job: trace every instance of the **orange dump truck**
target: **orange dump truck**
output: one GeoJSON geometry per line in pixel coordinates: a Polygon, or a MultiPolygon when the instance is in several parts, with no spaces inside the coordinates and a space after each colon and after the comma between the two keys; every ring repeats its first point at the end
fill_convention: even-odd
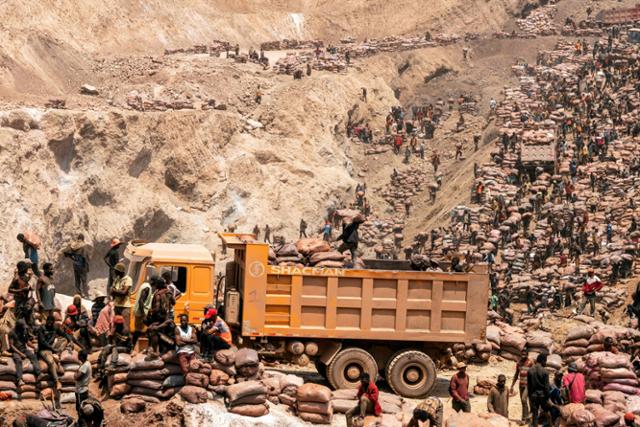
{"type": "Polygon", "coordinates": [[[243,345],[253,347],[266,357],[289,358],[301,365],[314,361],[319,372],[336,388],[352,388],[356,386],[361,372],[366,371],[374,378],[380,371],[395,392],[406,397],[425,396],[436,382],[436,369],[432,357],[451,344],[485,338],[489,284],[486,266],[480,265],[471,273],[454,273],[364,269],[343,269],[268,265],[269,245],[254,240],[252,235],[221,233],[220,237],[227,247],[234,250],[234,260],[227,264],[224,303],[225,320],[239,331],[243,345]]]}

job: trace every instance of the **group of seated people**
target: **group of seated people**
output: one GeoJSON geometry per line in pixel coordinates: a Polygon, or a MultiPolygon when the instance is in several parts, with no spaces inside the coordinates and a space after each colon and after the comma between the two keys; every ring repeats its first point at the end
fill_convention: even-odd
{"type": "Polygon", "coordinates": [[[126,274],[124,265],[120,263],[115,267],[115,276],[109,295],[101,295],[94,299],[91,310],[87,310],[80,295],[75,295],[71,304],[63,308],[47,302],[41,289],[52,286],[53,271],[50,263],[36,276],[32,267],[26,260],[17,264],[14,278],[9,288],[9,293],[0,297],[0,350],[15,361],[18,387],[24,386],[22,360],[27,359],[31,361],[37,378],[41,375],[38,359],[44,361],[47,367],[52,389],[59,392],[61,386],[58,375],[58,365],[61,352],[72,347],[86,354],[100,350],[98,369],[92,376],[103,379],[117,360],[119,353],[131,353],[142,335],[148,338],[147,358],[156,358],[172,350],[177,351],[184,373],[188,372],[189,361],[198,351],[204,359],[212,358],[218,350],[231,348],[232,336],[230,328],[219,315],[213,304],[206,306],[199,327],[190,326],[188,314],[180,314],[177,327],[174,321],[174,306],[177,300],[183,296],[173,283],[171,271],[165,271],[160,276],[152,275],[138,287],[134,288],[132,279],[126,274]]]}

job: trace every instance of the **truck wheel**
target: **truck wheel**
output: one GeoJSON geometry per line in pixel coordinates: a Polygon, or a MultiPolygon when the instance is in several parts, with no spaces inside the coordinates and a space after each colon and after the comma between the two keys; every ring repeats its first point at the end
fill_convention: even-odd
{"type": "Polygon", "coordinates": [[[385,375],[387,382],[395,393],[408,398],[418,398],[426,396],[434,385],[437,377],[435,365],[431,358],[423,352],[415,350],[404,350],[395,354],[390,360],[386,367],[385,375]]]}
{"type": "Polygon", "coordinates": [[[326,369],[328,373],[327,378],[329,382],[334,389],[352,389],[358,387],[361,373],[365,372],[369,373],[370,377],[375,381],[378,371],[378,367],[374,358],[365,350],[358,348],[348,348],[339,352],[329,364],[326,369]]]}

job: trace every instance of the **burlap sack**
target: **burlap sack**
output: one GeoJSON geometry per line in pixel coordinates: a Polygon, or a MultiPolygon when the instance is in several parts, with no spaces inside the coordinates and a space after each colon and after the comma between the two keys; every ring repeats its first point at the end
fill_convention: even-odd
{"type": "Polygon", "coordinates": [[[477,414],[460,412],[461,413],[456,413],[447,418],[445,422],[445,427],[493,427],[493,425],[487,420],[479,417],[477,414]]]}
{"type": "Polygon", "coordinates": [[[332,415],[326,415],[314,413],[310,413],[302,412],[304,413],[299,413],[299,417],[303,420],[309,422],[313,424],[331,424],[332,420],[332,415]]]}
{"type": "Polygon", "coordinates": [[[163,387],[163,383],[162,381],[154,380],[127,380],[127,384],[133,387],[141,387],[147,389],[157,390],[161,390],[163,387]]]}
{"type": "Polygon", "coordinates": [[[0,375],[10,375],[15,377],[16,373],[16,369],[15,364],[12,358],[8,358],[4,357],[6,358],[0,358],[0,375]]]}
{"type": "Polygon", "coordinates": [[[189,367],[190,372],[200,373],[201,374],[210,375],[212,368],[210,364],[195,358],[191,360],[189,367]]]}
{"type": "Polygon", "coordinates": [[[171,398],[173,396],[178,392],[178,388],[170,388],[162,390],[157,390],[149,389],[141,387],[134,387],[131,389],[131,393],[136,394],[155,397],[162,400],[171,398]]]}
{"type": "Polygon", "coordinates": [[[209,376],[203,373],[189,372],[185,378],[185,384],[198,387],[205,388],[209,385],[209,376]]]}
{"type": "Polygon", "coordinates": [[[228,349],[226,350],[220,350],[216,352],[215,356],[215,360],[219,363],[226,366],[234,365],[235,359],[235,353],[232,349],[228,349]]]}
{"type": "Polygon", "coordinates": [[[586,402],[591,403],[602,404],[603,402],[603,395],[602,391],[593,389],[590,389],[585,391],[585,398],[586,402]]]}
{"type": "Polygon", "coordinates": [[[355,400],[333,399],[331,402],[333,409],[334,413],[345,413],[356,406],[358,402],[355,400]]]}
{"type": "Polygon", "coordinates": [[[188,385],[182,388],[179,392],[180,396],[186,401],[193,404],[204,403],[208,400],[208,394],[206,389],[199,387],[188,385]]]}
{"type": "Polygon", "coordinates": [[[311,256],[309,260],[311,264],[315,265],[319,263],[327,261],[331,261],[344,262],[345,258],[343,254],[339,252],[335,251],[329,252],[322,252],[316,253],[311,256]]]}
{"type": "Polygon", "coordinates": [[[257,381],[249,381],[227,386],[226,393],[230,403],[240,399],[244,397],[255,395],[267,395],[267,388],[261,383],[257,381]]]}
{"type": "Polygon", "coordinates": [[[298,402],[316,402],[325,403],[331,401],[331,391],[328,387],[317,384],[307,383],[297,388],[297,398],[298,402]]]}
{"type": "Polygon", "coordinates": [[[354,400],[354,402],[357,398],[357,389],[337,389],[339,390],[334,390],[332,393],[332,397],[333,399],[342,400],[354,400]]]}
{"type": "Polygon", "coordinates": [[[294,407],[296,405],[296,401],[295,397],[293,397],[287,394],[282,394],[278,395],[279,402],[290,407],[294,407]]]}
{"type": "Polygon", "coordinates": [[[80,361],[78,357],[78,352],[74,350],[70,351],[65,349],[60,355],[60,363],[65,364],[73,364],[80,365],[80,361]]]}
{"type": "Polygon", "coordinates": [[[170,388],[181,387],[185,385],[185,378],[184,376],[180,374],[175,374],[177,375],[171,375],[165,378],[163,382],[162,383],[162,388],[165,389],[170,388]]]}
{"type": "Polygon", "coordinates": [[[282,377],[280,379],[280,387],[283,391],[286,387],[287,388],[291,387],[296,389],[304,384],[304,382],[303,378],[295,375],[289,374],[282,377]]]}
{"type": "Polygon", "coordinates": [[[568,420],[570,424],[574,424],[580,427],[585,427],[594,425],[595,421],[595,417],[592,413],[585,409],[578,409],[572,413],[570,418],[568,420]]]}
{"type": "Polygon", "coordinates": [[[269,396],[277,396],[281,391],[279,378],[265,378],[260,381],[265,385],[266,389],[267,387],[267,392],[269,396]]]}
{"type": "Polygon", "coordinates": [[[242,405],[233,407],[229,409],[229,412],[239,415],[251,417],[258,417],[266,415],[270,412],[267,404],[259,404],[257,405],[242,405]]]}
{"type": "Polygon", "coordinates": [[[259,363],[259,357],[258,352],[252,349],[244,348],[237,351],[235,358],[235,365],[236,369],[249,365],[253,365],[257,366],[259,363]]]}
{"type": "Polygon", "coordinates": [[[147,403],[141,398],[132,398],[130,399],[126,399],[121,402],[120,407],[120,411],[125,414],[137,413],[145,411],[147,403]]]}
{"type": "Polygon", "coordinates": [[[121,383],[114,385],[111,389],[108,395],[112,398],[118,398],[126,394],[131,390],[131,386],[126,383],[121,383]]]}
{"type": "Polygon", "coordinates": [[[131,363],[130,368],[131,371],[140,370],[159,370],[164,368],[165,363],[161,358],[150,360],[146,360],[146,355],[141,354],[135,357],[134,357],[131,363]]]}
{"type": "Polygon", "coordinates": [[[327,252],[331,250],[330,244],[322,239],[312,238],[302,239],[297,241],[295,245],[298,252],[304,255],[311,255],[320,252],[327,252]]]}
{"type": "Polygon", "coordinates": [[[0,390],[16,390],[17,387],[15,382],[5,381],[0,381],[0,390]]]}
{"type": "Polygon", "coordinates": [[[240,398],[233,401],[229,403],[230,407],[242,405],[255,405],[264,404],[267,400],[267,394],[256,394],[255,395],[251,395],[240,398]]]}
{"type": "Polygon", "coordinates": [[[20,398],[23,400],[34,400],[38,398],[38,393],[35,391],[24,391],[20,393],[20,398]]]}
{"type": "Polygon", "coordinates": [[[227,385],[229,381],[230,377],[228,374],[222,371],[217,369],[213,369],[209,377],[210,384],[213,385],[227,385]]]}
{"type": "Polygon", "coordinates": [[[330,401],[324,403],[303,401],[298,400],[297,407],[299,412],[304,412],[322,414],[328,414],[332,413],[332,405],[330,401]]]}

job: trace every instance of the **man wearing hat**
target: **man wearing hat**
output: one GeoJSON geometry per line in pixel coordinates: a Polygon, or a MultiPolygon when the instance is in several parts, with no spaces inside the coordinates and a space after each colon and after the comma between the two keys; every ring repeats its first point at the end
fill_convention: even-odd
{"type": "Polygon", "coordinates": [[[468,389],[469,385],[469,377],[466,373],[467,364],[463,362],[459,362],[456,366],[458,372],[451,378],[450,382],[449,391],[452,398],[452,408],[457,412],[471,412],[468,389]]]}
{"type": "Polygon", "coordinates": [[[119,239],[113,238],[110,243],[110,248],[103,258],[108,267],[109,271],[108,281],[107,286],[107,294],[111,294],[110,293],[114,280],[114,269],[120,259],[119,250],[121,243],[119,239]]]}
{"type": "Polygon", "coordinates": [[[114,276],[115,278],[111,292],[114,303],[114,311],[116,315],[121,315],[125,320],[125,324],[126,330],[129,330],[130,310],[131,307],[130,294],[132,287],[132,280],[125,272],[125,264],[118,262],[114,268],[114,276]]]}
{"type": "Polygon", "coordinates": [[[219,317],[216,308],[209,308],[205,315],[205,319],[202,323],[202,335],[201,350],[204,358],[206,359],[214,355],[219,350],[229,349],[232,344],[232,335],[229,327],[223,319],[219,317]]]}
{"type": "Polygon", "coordinates": [[[579,372],[576,362],[571,362],[568,367],[568,373],[563,378],[562,382],[563,388],[567,390],[568,398],[568,403],[584,403],[585,399],[585,379],[583,374],[579,372]]]}

